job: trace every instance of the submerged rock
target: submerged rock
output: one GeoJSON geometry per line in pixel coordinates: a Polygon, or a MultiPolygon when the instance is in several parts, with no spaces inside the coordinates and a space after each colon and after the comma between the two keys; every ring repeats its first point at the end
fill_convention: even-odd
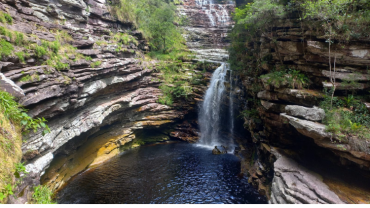
{"type": "Polygon", "coordinates": [[[212,152],[212,154],[218,155],[221,154],[227,154],[227,148],[225,146],[221,145],[221,146],[223,149],[223,151],[219,150],[217,146],[216,145],[212,152]]]}

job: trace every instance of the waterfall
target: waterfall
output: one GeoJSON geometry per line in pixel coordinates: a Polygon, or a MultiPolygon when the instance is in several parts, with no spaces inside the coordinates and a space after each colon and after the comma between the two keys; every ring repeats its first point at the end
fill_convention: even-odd
{"type": "Polygon", "coordinates": [[[211,147],[213,148],[214,146],[223,145],[227,146],[228,144],[223,143],[220,137],[219,133],[221,129],[221,122],[220,117],[221,103],[223,95],[224,95],[225,85],[224,85],[226,74],[229,69],[229,64],[224,63],[213,73],[210,86],[207,90],[200,110],[199,117],[199,124],[201,133],[201,137],[199,143],[201,145],[211,147]]]}
{"type": "Polygon", "coordinates": [[[212,14],[213,8],[213,4],[210,4],[210,8],[209,10],[205,10],[205,12],[207,15],[210,21],[211,25],[211,26],[215,26],[216,24],[215,20],[212,14]]]}
{"type": "Polygon", "coordinates": [[[221,23],[223,25],[225,25],[229,20],[230,19],[228,13],[226,9],[223,5],[220,4],[214,4],[213,0],[196,0],[196,4],[200,6],[209,5],[208,10],[207,7],[202,7],[209,19],[212,27],[215,27],[217,23],[221,23]],[[216,15],[216,18],[213,16],[216,15]],[[218,8],[217,10],[216,8],[217,6],[218,8]],[[217,22],[216,21],[217,18],[217,22]]]}
{"type": "MultiPolygon", "coordinates": [[[[230,119],[229,117],[230,121],[230,135],[233,135],[234,129],[234,106],[232,94],[233,90],[233,85],[232,74],[232,70],[230,70],[230,82],[229,80],[230,86],[229,103],[229,109],[230,119]]],[[[231,141],[233,141],[232,138],[231,141]]]]}
{"type": "Polygon", "coordinates": [[[221,8],[222,16],[221,14],[221,19],[219,20],[223,25],[229,21],[229,16],[227,10],[223,7],[225,6],[219,5],[221,8]]]}

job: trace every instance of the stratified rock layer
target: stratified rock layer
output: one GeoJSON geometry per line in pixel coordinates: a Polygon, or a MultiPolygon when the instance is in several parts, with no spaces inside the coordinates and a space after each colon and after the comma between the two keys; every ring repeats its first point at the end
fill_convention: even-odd
{"type": "MultiPolygon", "coordinates": [[[[256,66],[256,54],[264,60],[258,76],[246,70],[239,74],[241,78],[239,87],[243,91],[234,94],[242,101],[248,100],[242,112],[247,112],[244,125],[251,135],[238,141],[241,149],[238,154],[243,159],[242,166],[243,172],[250,176],[249,180],[258,190],[262,194],[267,196],[271,203],[342,203],[334,199],[334,195],[327,197],[319,194],[321,190],[327,190],[325,183],[319,182],[312,186],[303,181],[310,168],[303,169],[295,163],[287,162],[293,159],[300,163],[304,163],[315,158],[318,167],[332,164],[342,171],[349,169],[355,173],[364,171],[367,173],[360,176],[365,183],[369,184],[370,158],[370,139],[356,137],[352,135],[332,135],[323,123],[325,116],[324,110],[316,107],[325,99],[324,89],[331,88],[328,45],[318,22],[314,21],[309,22],[296,20],[293,15],[285,19],[277,19],[275,25],[271,25],[268,32],[245,43],[246,56],[251,57],[248,68],[256,66]],[[296,85],[287,79],[275,84],[267,74],[277,69],[289,69],[298,71],[309,79],[305,88],[296,85]],[[284,162],[272,153],[273,146],[290,153],[284,156],[284,162]],[[294,163],[293,173],[283,167],[294,163]],[[305,183],[309,189],[303,193],[298,192],[297,187],[302,190],[305,183]]],[[[367,37],[350,40],[340,46],[334,43],[331,47],[331,56],[332,64],[336,56],[336,95],[347,96],[348,90],[360,94],[366,94],[369,88],[367,67],[370,60],[370,41],[367,37]],[[356,84],[347,84],[351,82],[356,84]]],[[[370,199],[366,197],[370,192],[370,188],[364,188],[353,185],[353,189],[358,191],[339,190],[332,187],[343,187],[343,184],[351,184],[351,179],[343,177],[337,180],[332,180],[329,187],[334,194],[339,196],[341,201],[347,203],[370,203],[370,199]]],[[[328,168],[322,167],[327,173],[325,178],[331,178],[328,168]]]]}
{"type": "Polygon", "coordinates": [[[275,175],[272,182],[271,193],[271,198],[270,203],[289,204],[299,204],[303,203],[308,204],[343,204],[344,202],[340,200],[338,196],[333,192],[329,188],[323,181],[321,176],[303,167],[296,162],[289,158],[274,151],[274,153],[278,158],[274,164],[274,173],[275,175]]]}
{"type": "Polygon", "coordinates": [[[178,8],[180,14],[185,15],[189,20],[189,24],[183,28],[186,30],[185,36],[188,47],[197,54],[197,59],[201,60],[224,61],[228,60],[228,54],[225,47],[228,45],[227,36],[228,30],[230,30],[233,23],[231,17],[231,13],[234,11],[235,5],[233,1],[218,2],[214,1],[189,0],[183,2],[178,8]]]}
{"type": "MultiPolygon", "coordinates": [[[[148,47],[140,32],[134,31],[131,24],[119,22],[110,15],[108,0],[55,0],[47,1],[25,0],[0,0],[0,11],[8,13],[13,17],[13,24],[0,23],[0,25],[11,30],[24,33],[26,40],[41,45],[42,41],[54,41],[65,33],[72,37],[66,43],[77,48],[76,54],[68,58],[63,58],[62,62],[70,67],[58,70],[48,65],[42,65],[50,58],[46,56],[40,58],[31,52],[23,63],[17,56],[2,57],[0,61],[0,88],[9,92],[19,98],[19,103],[25,106],[32,117],[46,117],[51,132],[43,136],[41,132],[32,133],[25,139],[22,148],[27,171],[31,172],[28,185],[23,182],[22,190],[16,190],[16,197],[25,187],[30,190],[33,185],[37,185],[42,175],[42,182],[54,190],[60,188],[73,176],[83,170],[101,163],[120,153],[129,142],[134,147],[140,145],[132,142],[142,129],[161,129],[164,138],[176,138],[193,142],[197,140],[198,134],[193,123],[173,125],[184,119],[185,115],[195,114],[197,101],[201,100],[207,86],[201,85],[192,86],[194,93],[185,100],[178,100],[172,107],[156,103],[162,92],[158,88],[161,83],[161,75],[154,71],[156,62],[146,62],[143,53],[148,47]],[[119,46],[113,36],[118,33],[125,33],[134,37],[137,43],[131,42],[119,46]],[[172,132],[164,131],[162,127],[169,127],[172,132]],[[80,59],[77,55],[86,57],[80,59]]],[[[12,203],[24,203],[26,196],[13,199],[12,203]]],[[[205,73],[206,79],[211,74],[205,73]]]]}

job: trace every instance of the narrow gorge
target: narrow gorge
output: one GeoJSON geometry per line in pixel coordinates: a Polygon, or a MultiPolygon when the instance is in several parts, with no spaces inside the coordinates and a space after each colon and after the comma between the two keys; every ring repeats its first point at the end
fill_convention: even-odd
{"type": "Polygon", "coordinates": [[[370,41],[367,29],[370,22],[370,4],[365,1],[354,2],[349,0],[327,4],[330,9],[325,10],[325,0],[316,1],[290,0],[182,0],[178,1],[148,0],[0,0],[0,122],[1,163],[0,202],[11,204],[40,203],[82,204],[97,203],[119,203],[134,204],[167,203],[288,204],[317,204],[370,203],[370,111],[369,87],[370,41]]]}

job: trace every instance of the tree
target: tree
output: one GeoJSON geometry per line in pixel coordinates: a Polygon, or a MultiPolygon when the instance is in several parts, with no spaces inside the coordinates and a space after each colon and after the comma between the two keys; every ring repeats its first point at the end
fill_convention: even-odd
{"type": "Polygon", "coordinates": [[[149,31],[151,35],[150,42],[154,50],[163,51],[161,52],[166,53],[172,49],[176,48],[177,42],[182,42],[182,37],[176,26],[174,24],[175,12],[172,5],[166,4],[161,7],[156,9],[150,19],[148,27],[149,31]]]}

